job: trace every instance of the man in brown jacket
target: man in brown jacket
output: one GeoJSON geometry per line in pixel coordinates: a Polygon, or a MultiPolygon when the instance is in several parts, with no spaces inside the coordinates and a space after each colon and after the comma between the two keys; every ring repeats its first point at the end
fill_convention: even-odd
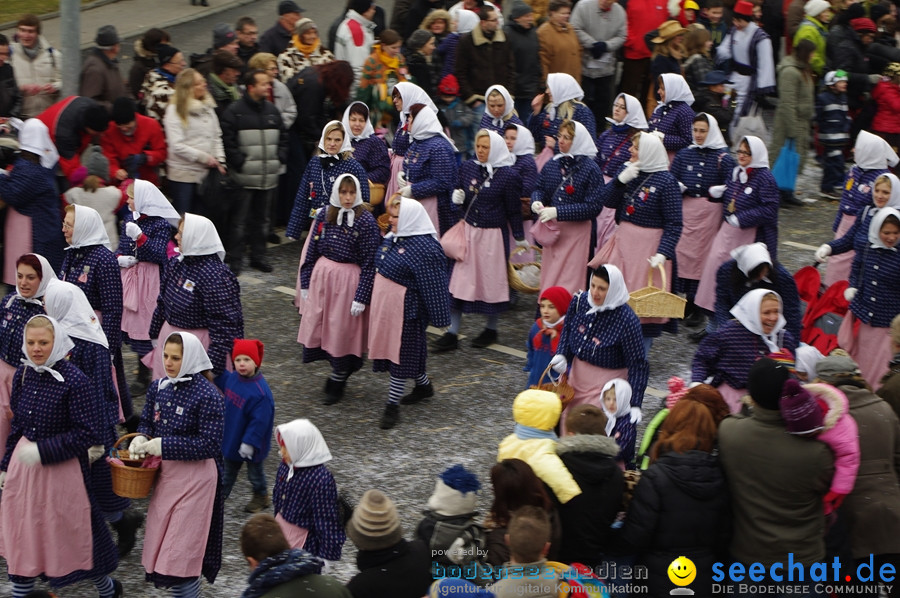
{"type": "Polygon", "coordinates": [[[96,45],[91,51],[83,63],[80,79],[80,96],[91,98],[101,103],[109,110],[117,98],[130,95],[120,72],[117,58],[120,51],[120,39],[114,25],[106,25],[99,28],[95,40],[96,45]]]}
{"type": "Polygon", "coordinates": [[[508,90],[515,89],[515,62],[511,49],[504,33],[498,26],[499,20],[497,11],[490,7],[484,6],[479,9],[480,23],[469,34],[465,34],[459,39],[456,62],[456,75],[460,88],[460,96],[477,114],[476,124],[480,122],[486,106],[484,94],[491,85],[497,84],[505,86],[508,90]]]}

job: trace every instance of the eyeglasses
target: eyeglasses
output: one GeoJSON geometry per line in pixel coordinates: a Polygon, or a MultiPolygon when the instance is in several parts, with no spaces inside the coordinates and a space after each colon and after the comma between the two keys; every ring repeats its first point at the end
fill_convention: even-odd
{"type": "Polygon", "coordinates": [[[74,229],[74,225],[71,225],[64,220],[63,222],[62,220],[62,228],[65,230],[72,230],[74,229]]]}
{"type": "Polygon", "coordinates": [[[624,104],[614,104],[614,108],[625,110],[626,109],[626,105],[624,104]]]}
{"type": "Polygon", "coordinates": [[[751,156],[753,154],[749,151],[740,149],[735,152],[739,155],[751,156]]]}

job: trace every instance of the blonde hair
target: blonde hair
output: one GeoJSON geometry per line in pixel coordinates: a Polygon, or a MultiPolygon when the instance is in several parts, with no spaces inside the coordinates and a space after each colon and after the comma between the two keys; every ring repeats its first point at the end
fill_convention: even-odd
{"type": "Polygon", "coordinates": [[[276,56],[270,53],[261,52],[252,56],[248,62],[247,66],[250,71],[257,70],[268,70],[270,63],[275,63],[277,66],[277,61],[276,56]]]}
{"type": "Polygon", "coordinates": [[[179,73],[176,77],[174,87],[173,102],[176,108],[176,112],[184,125],[187,125],[190,101],[193,97],[193,89],[195,76],[202,76],[198,71],[192,68],[187,68],[179,73]]]}
{"type": "MultiPolygon", "coordinates": [[[[342,140],[346,139],[347,133],[344,128],[342,123],[336,121],[329,124],[324,128],[322,135],[323,139],[329,135],[332,131],[339,131],[342,136],[342,140]]],[[[347,150],[347,151],[336,154],[343,159],[350,157],[352,150],[347,150]]],[[[317,148],[317,155],[323,155],[325,152],[319,148],[317,148]]]]}
{"type": "Polygon", "coordinates": [[[887,184],[888,188],[892,190],[892,183],[890,178],[886,174],[882,174],[876,178],[875,183],[874,181],[873,189],[878,186],[882,184],[887,184]]]}
{"type": "Polygon", "coordinates": [[[558,128],[558,132],[564,129],[574,138],[576,133],[576,129],[573,119],[565,118],[560,124],[558,128]]]}
{"type": "Polygon", "coordinates": [[[49,329],[55,338],[55,333],[53,324],[50,319],[46,316],[42,315],[38,315],[29,320],[26,324],[25,330],[40,328],[45,328],[49,329]]]}

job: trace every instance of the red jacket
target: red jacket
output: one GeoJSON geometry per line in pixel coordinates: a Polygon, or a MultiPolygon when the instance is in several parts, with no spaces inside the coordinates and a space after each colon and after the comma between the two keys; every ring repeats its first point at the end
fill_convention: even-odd
{"type": "Polygon", "coordinates": [[[900,133],[900,86],[885,80],[883,80],[876,84],[872,92],[872,98],[877,102],[877,109],[872,122],[872,130],[885,133],[900,133]]]}
{"type": "Polygon", "coordinates": [[[624,46],[624,58],[630,60],[637,60],[651,57],[651,52],[643,38],[648,32],[658,29],[661,24],[669,19],[667,0],[629,0],[627,6],[627,34],[624,46]]]}
{"type": "Polygon", "coordinates": [[[84,112],[97,102],[93,99],[77,96],[70,96],[52,105],[36,117],[48,127],[51,139],[56,146],[60,157],[59,163],[64,175],[69,178],[71,174],[81,166],[80,157],[91,141],[91,136],[86,132],[84,124],[84,112]]]}
{"type": "Polygon", "coordinates": [[[122,162],[130,155],[142,153],[146,155],[146,162],[139,168],[139,177],[158,186],[158,167],[165,161],[167,154],[167,146],[164,134],[158,120],[136,113],[136,125],[133,135],[129,137],[124,135],[113,122],[103,135],[100,142],[103,153],[109,161],[110,169],[110,177],[108,181],[112,183],[119,182],[115,177],[117,170],[124,169],[122,162]]]}

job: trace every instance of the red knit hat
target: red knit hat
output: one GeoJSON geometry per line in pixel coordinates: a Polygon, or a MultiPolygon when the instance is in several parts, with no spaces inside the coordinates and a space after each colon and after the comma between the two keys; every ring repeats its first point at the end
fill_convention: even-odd
{"type": "Polygon", "coordinates": [[[232,361],[238,356],[243,355],[250,357],[257,367],[260,367],[263,358],[264,346],[261,341],[254,339],[235,339],[233,344],[232,361]]]}
{"type": "Polygon", "coordinates": [[[457,79],[454,74],[448,74],[441,79],[438,86],[438,90],[440,94],[455,96],[459,94],[459,84],[457,79]]]}
{"type": "Polygon", "coordinates": [[[866,18],[857,18],[850,21],[850,25],[853,30],[859,33],[877,33],[877,27],[872,19],[866,18]]]}
{"type": "Polygon", "coordinates": [[[744,17],[748,19],[753,19],[753,13],[754,5],[752,2],[745,0],[738,0],[734,6],[733,12],[736,16],[740,16],[744,17]]]}
{"type": "Polygon", "coordinates": [[[539,302],[545,299],[549,300],[557,310],[562,317],[567,311],[572,298],[571,294],[563,287],[559,286],[554,286],[546,289],[542,292],[539,298],[539,302]]]}

